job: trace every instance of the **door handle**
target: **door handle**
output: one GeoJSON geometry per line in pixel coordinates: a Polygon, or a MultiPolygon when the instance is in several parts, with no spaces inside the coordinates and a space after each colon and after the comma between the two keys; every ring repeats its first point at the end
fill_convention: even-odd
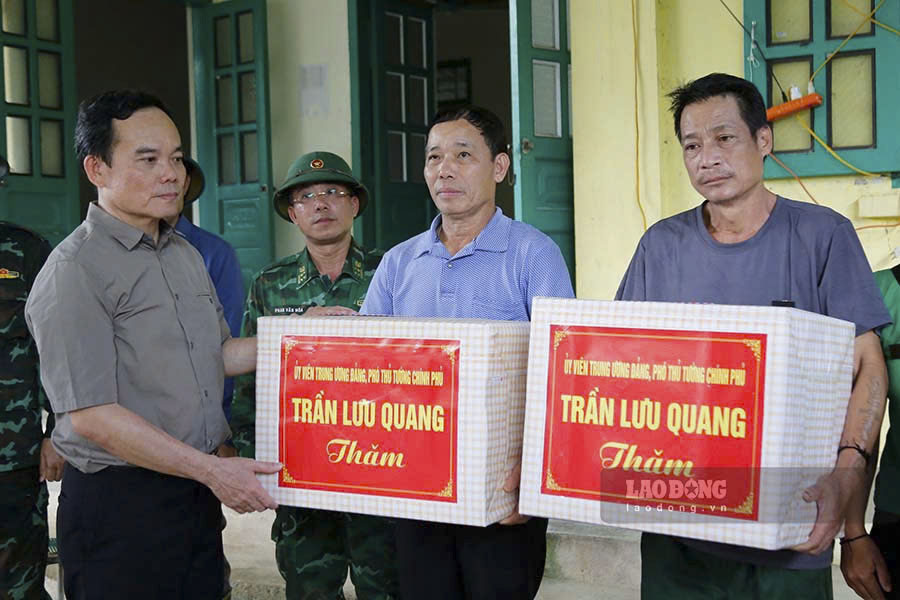
{"type": "Polygon", "coordinates": [[[521,148],[522,154],[527,154],[534,149],[534,144],[529,138],[525,137],[526,138],[522,138],[521,144],[521,148]]]}

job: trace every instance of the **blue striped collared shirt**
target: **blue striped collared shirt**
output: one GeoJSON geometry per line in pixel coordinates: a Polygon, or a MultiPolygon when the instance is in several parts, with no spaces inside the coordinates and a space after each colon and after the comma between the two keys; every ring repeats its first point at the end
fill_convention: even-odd
{"type": "Polygon", "coordinates": [[[436,233],[442,217],[436,217],[429,230],[397,245],[386,253],[372,280],[360,312],[364,314],[418,317],[447,317],[526,321],[530,319],[532,299],[536,296],[545,296],[570,298],[574,295],[568,271],[560,250],[550,238],[530,225],[507,218],[498,207],[493,217],[475,239],[451,257],[436,233]]]}

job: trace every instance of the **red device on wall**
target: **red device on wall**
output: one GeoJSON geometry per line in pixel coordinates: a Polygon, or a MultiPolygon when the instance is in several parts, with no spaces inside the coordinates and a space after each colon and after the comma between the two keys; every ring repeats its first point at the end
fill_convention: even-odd
{"type": "Polygon", "coordinates": [[[823,99],[821,95],[817,93],[811,93],[800,98],[776,105],[767,110],[767,120],[771,122],[789,116],[802,110],[819,106],[823,103],[823,99]]]}

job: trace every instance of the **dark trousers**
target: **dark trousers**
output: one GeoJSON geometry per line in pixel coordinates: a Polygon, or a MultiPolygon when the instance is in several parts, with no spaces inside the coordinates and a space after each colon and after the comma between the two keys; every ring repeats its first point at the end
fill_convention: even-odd
{"type": "Polygon", "coordinates": [[[175,477],[136,467],[109,467],[94,474],[84,474],[67,464],[65,468],[57,516],[57,527],[66,596],[71,600],[147,600],[164,598],[176,600],[220,600],[223,592],[224,562],[221,533],[222,513],[219,501],[206,486],[191,480],[175,477]]]}
{"type": "Polygon", "coordinates": [[[674,537],[644,532],[641,538],[641,600],[829,600],[833,598],[831,567],[807,570],[772,567],[742,562],[723,557],[691,547],[674,537]]]}
{"type": "Polygon", "coordinates": [[[465,599],[490,600],[524,600],[534,598],[542,580],[546,555],[547,519],[533,518],[524,524],[512,526],[494,525],[485,528],[468,526],[407,520],[397,522],[397,557],[401,594],[404,599],[457,600],[465,599]]]}
{"type": "Polygon", "coordinates": [[[889,600],[900,600],[900,515],[876,510],[873,525],[870,536],[878,547],[884,558],[891,576],[892,592],[884,592],[885,598],[889,600]]]}

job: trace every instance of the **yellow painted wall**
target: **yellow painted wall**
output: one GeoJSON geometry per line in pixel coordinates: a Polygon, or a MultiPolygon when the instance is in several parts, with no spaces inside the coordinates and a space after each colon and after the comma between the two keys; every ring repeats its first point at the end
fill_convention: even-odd
{"type": "MultiPolygon", "coordinates": [[[[712,72],[722,72],[743,75],[743,32],[725,9],[717,2],[669,2],[665,0],[656,0],[658,19],[658,70],[660,74],[657,85],[657,110],[663,127],[661,157],[662,188],[667,191],[664,195],[663,217],[689,209],[699,203],[702,199],[692,187],[684,170],[680,146],[674,132],[674,124],[666,94],[679,85],[712,72]]],[[[738,0],[727,0],[727,4],[737,16],[742,17],[742,2],[738,0]]]]}
{"type": "MultiPolygon", "coordinates": [[[[574,155],[577,293],[580,298],[612,298],[644,228],[637,202],[638,192],[649,224],[697,205],[702,200],[692,187],[684,170],[665,94],[678,85],[716,70],[744,76],[744,33],[718,1],[635,0],[638,59],[635,66],[635,36],[632,26],[632,2],[625,0],[610,1],[572,0],[572,35],[574,155]],[[635,125],[635,72],[638,79],[638,129],[635,125]]],[[[865,196],[889,195],[900,198],[886,177],[873,180],[857,177],[809,177],[803,181],[819,203],[830,206],[862,226],[898,220],[858,219],[858,200],[865,196]]],[[[893,248],[900,246],[900,228],[870,228],[858,232],[873,269],[885,268],[893,265],[893,248]]],[[[810,200],[794,180],[772,180],[767,185],[772,191],[799,200],[810,200]]],[[[737,17],[743,16],[742,0],[725,0],[737,17]]]]}
{"type": "MultiPolygon", "coordinates": [[[[283,182],[289,166],[300,155],[316,150],[330,151],[342,156],[350,165],[352,156],[348,14],[346,1],[296,0],[267,0],[267,18],[272,171],[275,187],[283,182]],[[322,93],[302,94],[300,82],[309,83],[309,75],[324,74],[322,93]]],[[[279,258],[299,251],[306,242],[297,227],[274,215],[275,257],[279,258]]],[[[199,207],[194,207],[194,219],[199,217],[199,207]]],[[[192,106],[192,129],[194,119],[192,106]]]]}
{"type": "MultiPolygon", "coordinates": [[[[297,0],[267,0],[271,136],[273,177],[276,186],[282,182],[289,166],[298,155],[315,150],[326,150],[338,154],[350,163],[352,147],[351,126],[349,51],[347,1],[297,0]],[[325,78],[322,94],[301,94],[301,80],[306,66],[306,76],[315,75],[320,65],[325,78]]],[[[281,257],[298,251],[305,243],[297,227],[275,216],[276,257],[281,257]]]]}
{"type": "Polygon", "coordinates": [[[639,113],[636,128],[634,51],[631,6],[627,1],[597,2],[590,0],[571,1],[574,186],[577,296],[585,298],[611,298],[634,249],[637,235],[642,229],[642,217],[636,200],[639,193],[649,223],[660,217],[659,126],[656,105],[657,76],[656,71],[655,7],[652,2],[639,2],[637,28],[639,60],[646,68],[638,72],[639,113]]]}

